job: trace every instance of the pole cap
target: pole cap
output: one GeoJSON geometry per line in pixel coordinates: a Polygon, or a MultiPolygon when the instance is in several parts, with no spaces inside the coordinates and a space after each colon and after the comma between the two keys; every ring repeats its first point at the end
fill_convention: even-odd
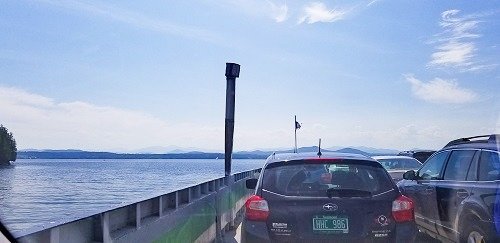
{"type": "Polygon", "coordinates": [[[235,78],[239,77],[240,69],[240,65],[235,63],[226,63],[226,69],[225,74],[226,78],[235,78]]]}

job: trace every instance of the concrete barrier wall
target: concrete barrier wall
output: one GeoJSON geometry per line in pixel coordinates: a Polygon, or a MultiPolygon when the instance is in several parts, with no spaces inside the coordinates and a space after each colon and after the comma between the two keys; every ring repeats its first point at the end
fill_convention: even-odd
{"type": "Polygon", "coordinates": [[[24,235],[16,236],[19,242],[47,242],[51,243],[68,242],[151,242],[159,243],[168,242],[214,242],[221,238],[224,231],[234,226],[234,221],[244,205],[245,201],[254,192],[245,188],[245,179],[254,177],[261,169],[257,169],[235,174],[229,177],[223,177],[156,197],[119,207],[97,214],[69,220],[60,224],[40,229],[33,230],[24,235]]]}

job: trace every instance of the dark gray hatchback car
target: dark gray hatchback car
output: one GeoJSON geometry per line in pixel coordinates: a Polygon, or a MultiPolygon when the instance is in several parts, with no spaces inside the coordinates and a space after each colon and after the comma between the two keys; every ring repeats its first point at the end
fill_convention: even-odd
{"type": "Polygon", "coordinates": [[[245,207],[246,212],[242,227],[242,242],[346,242],[413,242],[417,231],[414,221],[413,202],[401,194],[387,172],[377,161],[361,155],[337,153],[325,153],[320,156],[313,153],[305,154],[277,154],[269,157],[258,179],[247,179],[247,187],[255,190],[255,194],[247,200],[245,207]]]}

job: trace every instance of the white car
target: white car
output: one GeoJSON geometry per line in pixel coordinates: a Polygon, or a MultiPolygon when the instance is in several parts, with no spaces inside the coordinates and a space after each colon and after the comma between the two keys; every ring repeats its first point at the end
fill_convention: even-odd
{"type": "Polygon", "coordinates": [[[403,178],[402,174],[409,170],[418,170],[421,166],[423,164],[416,159],[411,157],[405,156],[374,156],[372,158],[378,161],[389,173],[393,179],[393,180],[397,182],[403,178]]]}

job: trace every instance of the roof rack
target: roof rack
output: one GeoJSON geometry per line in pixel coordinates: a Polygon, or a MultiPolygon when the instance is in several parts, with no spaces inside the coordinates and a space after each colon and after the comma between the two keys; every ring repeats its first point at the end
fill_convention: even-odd
{"type": "Polygon", "coordinates": [[[485,143],[495,143],[499,141],[500,141],[500,134],[493,134],[489,135],[485,135],[477,136],[462,138],[450,141],[449,143],[444,146],[445,148],[451,146],[461,144],[476,142],[485,143]],[[477,139],[479,138],[488,138],[486,139],[477,139]]]}

